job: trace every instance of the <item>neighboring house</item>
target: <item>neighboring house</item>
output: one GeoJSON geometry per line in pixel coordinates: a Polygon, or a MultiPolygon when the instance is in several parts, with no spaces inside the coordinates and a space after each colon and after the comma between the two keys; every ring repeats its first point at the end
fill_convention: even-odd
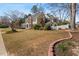
{"type": "Polygon", "coordinates": [[[10,26],[10,23],[9,18],[1,16],[0,19],[0,24],[4,24],[8,26],[10,26]]]}

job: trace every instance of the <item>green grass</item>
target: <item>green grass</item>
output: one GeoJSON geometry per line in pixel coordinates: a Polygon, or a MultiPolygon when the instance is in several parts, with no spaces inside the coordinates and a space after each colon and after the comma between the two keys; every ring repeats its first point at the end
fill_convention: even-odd
{"type": "Polygon", "coordinates": [[[63,31],[51,31],[37,30],[22,30],[24,31],[13,33],[7,33],[9,34],[5,33],[4,32],[3,37],[6,49],[7,49],[7,52],[11,53],[9,54],[20,55],[27,55],[32,56],[30,55],[37,56],[46,56],[48,54],[48,50],[50,43],[58,39],[63,38],[68,36],[68,33],[63,31]]]}

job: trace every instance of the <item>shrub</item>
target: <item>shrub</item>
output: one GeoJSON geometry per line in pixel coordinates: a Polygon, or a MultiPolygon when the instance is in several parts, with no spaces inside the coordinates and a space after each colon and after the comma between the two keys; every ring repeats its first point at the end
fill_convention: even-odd
{"type": "Polygon", "coordinates": [[[10,27],[4,24],[0,24],[0,28],[7,28],[10,27]]]}
{"type": "Polygon", "coordinates": [[[44,30],[44,27],[40,27],[40,30],[44,30]]]}
{"type": "Polygon", "coordinates": [[[46,23],[44,27],[45,30],[51,30],[51,23],[46,23]]]}
{"type": "Polygon", "coordinates": [[[55,22],[52,23],[53,26],[57,26],[57,23],[55,22]]]}
{"type": "Polygon", "coordinates": [[[32,27],[36,30],[40,30],[41,26],[42,25],[36,24],[32,27]]]}
{"type": "Polygon", "coordinates": [[[70,24],[66,21],[62,22],[57,23],[58,26],[63,25],[70,24]]]}
{"type": "Polygon", "coordinates": [[[63,52],[68,51],[68,47],[67,47],[63,44],[61,44],[57,47],[63,52]]]}

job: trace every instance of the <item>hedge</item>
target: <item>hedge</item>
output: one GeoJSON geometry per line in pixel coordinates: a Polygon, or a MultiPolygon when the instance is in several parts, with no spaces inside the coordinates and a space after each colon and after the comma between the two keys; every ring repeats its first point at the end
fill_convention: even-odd
{"type": "Polygon", "coordinates": [[[0,24],[0,28],[7,28],[10,27],[4,24],[0,24]]]}

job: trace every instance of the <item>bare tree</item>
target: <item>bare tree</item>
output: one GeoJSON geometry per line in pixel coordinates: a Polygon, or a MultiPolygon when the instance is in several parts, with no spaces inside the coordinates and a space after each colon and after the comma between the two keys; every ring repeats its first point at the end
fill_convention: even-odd
{"type": "Polygon", "coordinates": [[[57,3],[59,4],[55,3],[56,4],[52,3],[54,4],[49,4],[52,8],[53,9],[51,10],[56,9],[52,7],[55,7],[58,9],[56,10],[61,9],[62,11],[62,9],[66,10],[64,11],[68,13],[64,15],[66,16],[67,14],[68,16],[66,17],[70,17],[70,22],[71,28],[73,31],[76,27],[75,26],[76,12],[77,12],[76,7],[77,6],[76,3],[57,3]]]}
{"type": "Polygon", "coordinates": [[[76,3],[71,3],[71,28],[73,31],[76,27],[75,26],[76,14],[76,3]]]}
{"type": "Polygon", "coordinates": [[[51,14],[55,17],[57,17],[61,20],[65,20],[69,18],[68,10],[66,13],[65,11],[67,10],[61,9],[57,9],[59,10],[51,11],[51,14]]]}
{"type": "Polygon", "coordinates": [[[13,32],[16,31],[16,27],[15,29],[16,24],[16,20],[19,20],[19,18],[23,17],[24,14],[20,12],[17,10],[12,11],[12,10],[8,12],[5,12],[5,15],[10,18],[9,20],[11,24],[10,26],[13,32]]]}

